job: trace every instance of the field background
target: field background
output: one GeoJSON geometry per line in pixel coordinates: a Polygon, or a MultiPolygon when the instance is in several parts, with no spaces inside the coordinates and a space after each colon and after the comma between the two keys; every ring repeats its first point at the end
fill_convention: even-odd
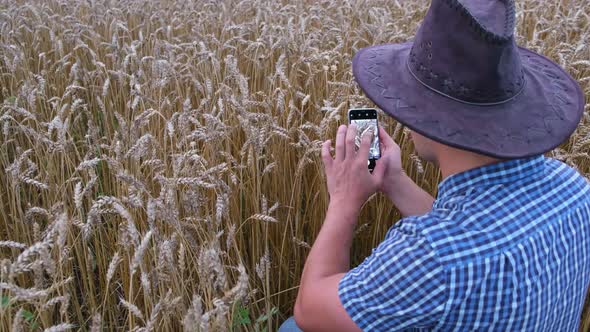
{"type": "MultiPolygon", "coordinates": [[[[318,1],[222,0],[201,1],[141,0],[50,0],[0,1],[0,331],[63,329],[178,330],[184,325],[189,330],[275,330],[291,313],[304,260],[322,223],[328,200],[319,153],[320,142],[334,136],[338,125],[346,122],[346,108],[372,105],[355,85],[351,72],[351,57],[362,46],[410,40],[427,8],[427,1],[343,0],[318,1]]],[[[586,0],[518,0],[517,43],[547,55],[566,68],[581,84],[588,100],[590,93],[590,8],[586,0]]],[[[382,239],[388,228],[400,217],[398,211],[383,197],[375,194],[363,209],[353,248],[353,266],[359,263],[382,239]]],[[[435,195],[440,175],[436,168],[415,156],[406,130],[382,114],[380,121],[402,147],[405,170],[424,188],[435,195]]],[[[563,160],[590,179],[590,113],[587,105],[583,121],[572,138],[547,156],[563,160]]],[[[589,301],[580,331],[590,330],[589,301]]]]}

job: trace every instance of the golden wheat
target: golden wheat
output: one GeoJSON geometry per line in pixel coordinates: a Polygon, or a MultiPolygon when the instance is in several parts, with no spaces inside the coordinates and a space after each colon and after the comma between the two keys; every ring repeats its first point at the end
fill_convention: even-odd
{"type": "MultiPolygon", "coordinates": [[[[320,142],[333,136],[348,107],[371,106],[353,80],[350,63],[357,49],[374,44],[406,41],[413,36],[427,8],[428,1],[345,0],[297,1],[241,0],[198,0],[194,1],[152,0],[0,0],[0,296],[0,330],[45,330],[49,331],[118,329],[143,331],[184,329],[190,331],[273,330],[290,314],[306,255],[322,223],[328,200],[319,153],[320,142]]],[[[554,59],[578,79],[587,97],[590,93],[590,10],[585,0],[524,0],[517,3],[517,42],[554,59]]],[[[381,195],[374,195],[362,211],[352,252],[353,264],[360,262],[382,239],[388,228],[401,216],[381,195]]],[[[433,195],[440,178],[437,168],[414,155],[407,130],[384,115],[379,119],[401,146],[406,172],[433,195]]],[[[588,105],[583,120],[575,134],[550,156],[563,160],[590,179],[590,114],[588,105]]],[[[590,304],[587,300],[581,330],[590,330],[590,304]]]]}

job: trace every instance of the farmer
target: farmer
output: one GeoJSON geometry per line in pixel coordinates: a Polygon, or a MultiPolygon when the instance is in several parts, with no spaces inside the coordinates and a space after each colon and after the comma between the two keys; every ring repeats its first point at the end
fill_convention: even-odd
{"type": "Polygon", "coordinates": [[[371,137],[366,135],[358,152],[354,149],[355,126],[341,126],[336,133],[334,158],[330,153],[331,141],[324,142],[322,153],[330,199],[325,222],[306,260],[293,316],[278,331],[393,331],[409,329],[447,331],[577,331],[590,278],[590,185],[581,175],[565,164],[542,155],[565,141],[576,128],[584,109],[584,96],[578,84],[560,67],[545,57],[515,45],[514,37],[514,2],[507,0],[434,0],[413,42],[375,46],[360,50],[353,59],[353,74],[366,95],[386,113],[409,128],[417,154],[439,166],[443,177],[435,199],[418,187],[403,173],[399,147],[383,129],[379,129],[382,153],[373,173],[369,173],[366,163],[371,137]],[[405,217],[390,228],[381,244],[357,268],[349,269],[349,252],[360,208],[369,196],[379,191],[387,195],[405,217]]]}

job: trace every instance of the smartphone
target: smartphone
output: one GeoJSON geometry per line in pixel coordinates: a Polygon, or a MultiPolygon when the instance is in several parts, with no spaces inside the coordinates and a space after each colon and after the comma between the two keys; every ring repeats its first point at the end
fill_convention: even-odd
{"type": "Polygon", "coordinates": [[[348,114],[349,124],[355,123],[357,127],[357,134],[355,138],[355,143],[357,150],[360,146],[362,135],[369,130],[373,130],[373,137],[369,151],[368,162],[368,169],[372,172],[376,164],[376,160],[381,157],[378,130],[377,109],[363,108],[361,109],[349,109],[348,114]]]}

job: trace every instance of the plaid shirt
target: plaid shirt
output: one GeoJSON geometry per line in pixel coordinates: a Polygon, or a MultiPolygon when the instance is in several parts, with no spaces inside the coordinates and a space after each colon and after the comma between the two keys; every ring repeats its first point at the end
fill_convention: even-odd
{"type": "Polygon", "coordinates": [[[341,281],[338,289],[340,300],[348,313],[358,326],[367,331],[470,331],[479,330],[512,331],[577,331],[585,296],[590,280],[590,186],[582,176],[563,163],[540,155],[488,165],[450,176],[441,183],[431,212],[425,215],[404,218],[389,229],[383,242],[357,267],[348,272],[341,281]]]}

